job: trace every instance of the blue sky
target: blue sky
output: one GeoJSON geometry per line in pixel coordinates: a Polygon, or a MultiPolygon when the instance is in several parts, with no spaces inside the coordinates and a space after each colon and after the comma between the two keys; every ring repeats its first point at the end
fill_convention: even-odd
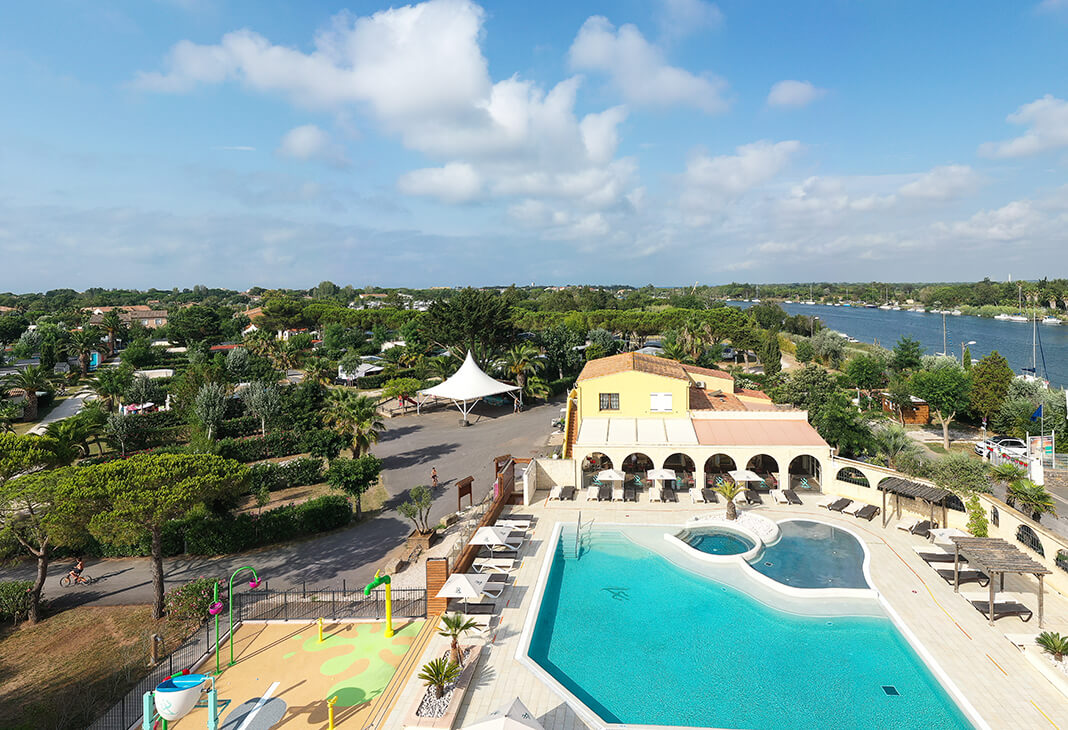
{"type": "Polygon", "coordinates": [[[324,279],[357,285],[418,286],[517,282],[662,284],[826,280],[947,280],[1068,275],[1068,0],[1024,2],[790,2],[671,0],[525,3],[433,0],[420,4],[178,0],[110,2],[6,3],[0,10],[0,90],[6,102],[0,121],[0,291],[99,286],[311,286],[324,279]]]}

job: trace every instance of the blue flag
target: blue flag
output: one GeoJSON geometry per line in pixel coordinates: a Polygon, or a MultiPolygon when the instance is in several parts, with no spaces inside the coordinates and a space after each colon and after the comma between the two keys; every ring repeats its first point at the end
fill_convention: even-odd
{"type": "Polygon", "coordinates": [[[1043,406],[1040,404],[1036,410],[1032,413],[1030,417],[1030,421],[1034,422],[1041,418],[1043,414],[1043,406]]]}

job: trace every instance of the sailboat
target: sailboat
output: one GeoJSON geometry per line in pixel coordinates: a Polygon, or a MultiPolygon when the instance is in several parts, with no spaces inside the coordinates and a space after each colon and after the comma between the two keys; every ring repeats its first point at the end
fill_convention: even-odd
{"type": "Polygon", "coordinates": [[[1037,310],[1035,310],[1032,317],[1033,330],[1032,349],[1032,366],[1029,368],[1022,368],[1021,373],[1018,377],[1025,381],[1035,383],[1044,388],[1049,388],[1049,383],[1048,379],[1037,376],[1037,358],[1039,338],[1038,339],[1037,316],[1037,310]]]}
{"type": "Polygon", "coordinates": [[[942,319],[943,341],[943,350],[934,354],[937,356],[948,356],[947,338],[946,323],[946,311],[941,311],[942,319]]]}
{"type": "Polygon", "coordinates": [[[1061,325],[1063,321],[1059,318],[1054,316],[1046,316],[1041,320],[1041,324],[1048,325],[1061,325]]]}

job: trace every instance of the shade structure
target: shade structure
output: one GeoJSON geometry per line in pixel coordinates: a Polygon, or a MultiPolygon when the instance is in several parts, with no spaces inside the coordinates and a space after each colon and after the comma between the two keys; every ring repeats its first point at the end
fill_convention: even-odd
{"type": "Polygon", "coordinates": [[[742,483],[749,482],[757,482],[762,481],[762,478],[753,471],[745,469],[728,471],[730,477],[736,482],[742,483]]]}
{"type": "Polygon", "coordinates": [[[478,528],[470,540],[468,544],[494,546],[509,546],[508,539],[511,533],[511,529],[497,526],[486,526],[478,528]]]}
{"type": "Polygon", "coordinates": [[[674,480],[678,478],[677,474],[674,470],[662,468],[648,470],[646,473],[647,478],[651,480],[674,480]]]}
{"type": "Polygon", "coordinates": [[[489,575],[478,573],[473,574],[459,573],[453,573],[448,579],[436,595],[436,598],[478,599],[484,594],[484,589],[489,579],[489,575]]]}
{"type": "Polygon", "coordinates": [[[614,469],[600,471],[598,474],[598,478],[602,481],[625,481],[626,476],[622,471],[614,469]]]}
{"type": "Polygon", "coordinates": [[[532,714],[523,704],[520,699],[516,698],[505,706],[497,709],[474,723],[464,726],[467,729],[472,730],[476,728],[480,730],[543,730],[543,726],[536,720],[532,714]]]}
{"type": "Polygon", "coordinates": [[[510,393],[517,397],[515,393],[521,389],[517,386],[495,380],[484,372],[478,365],[469,350],[464,362],[456,373],[438,385],[418,391],[420,398],[417,403],[417,411],[429,396],[450,399],[463,415],[465,423],[474,406],[480,399],[489,396],[510,393]]]}

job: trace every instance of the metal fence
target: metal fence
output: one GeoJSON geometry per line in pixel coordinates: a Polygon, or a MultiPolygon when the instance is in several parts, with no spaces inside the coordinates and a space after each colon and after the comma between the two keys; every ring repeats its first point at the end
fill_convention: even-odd
{"type": "MultiPolygon", "coordinates": [[[[321,617],[328,620],[363,619],[382,619],[385,615],[385,589],[377,589],[366,597],[363,591],[343,589],[339,590],[320,589],[272,590],[252,590],[234,594],[234,622],[257,620],[314,620],[321,617]]],[[[145,692],[152,690],[165,678],[181,671],[194,669],[214,647],[215,639],[214,621],[208,621],[174,651],[162,659],[117,703],[90,726],[91,730],[127,730],[139,724],[142,716],[142,698],[145,692]]],[[[427,615],[426,589],[392,589],[392,615],[397,618],[422,618],[427,615]]],[[[228,620],[221,620],[219,631],[220,643],[228,639],[228,620]]]]}

